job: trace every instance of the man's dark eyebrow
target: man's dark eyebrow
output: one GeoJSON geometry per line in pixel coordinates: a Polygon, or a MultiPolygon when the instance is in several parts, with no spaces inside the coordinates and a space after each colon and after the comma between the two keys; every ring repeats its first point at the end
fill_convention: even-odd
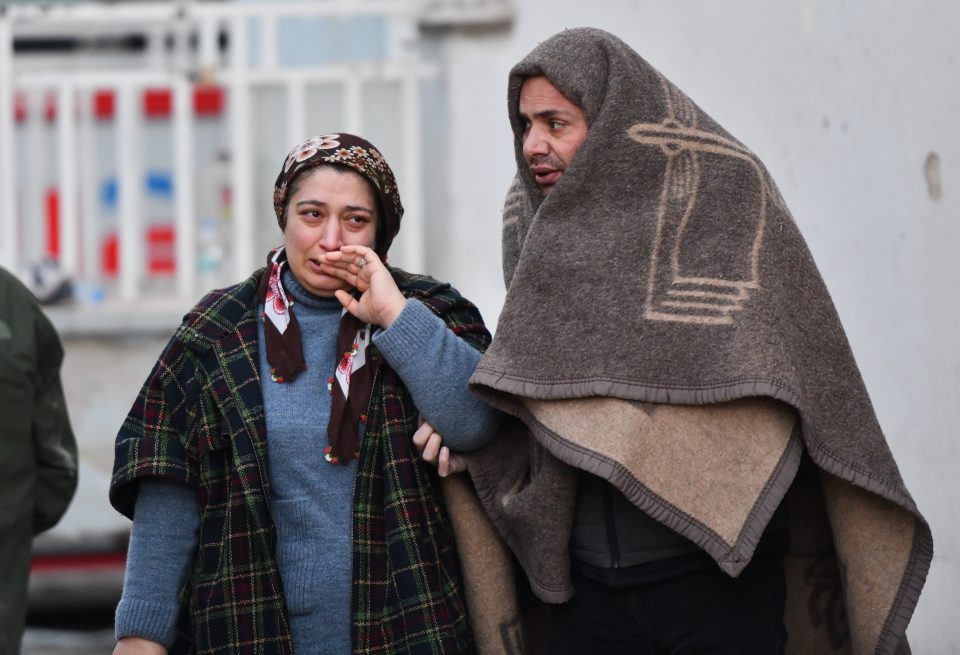
{"type": "MultiPolygon", "coordinates": [[[[574,116],[573,112],[561,109],[544,109],[533,114],[533,118],[548,119],[557,117],[564,118],[571,118],[574,116]]],[[[526,115],[521,113],[522,117],[526,115]]]]}

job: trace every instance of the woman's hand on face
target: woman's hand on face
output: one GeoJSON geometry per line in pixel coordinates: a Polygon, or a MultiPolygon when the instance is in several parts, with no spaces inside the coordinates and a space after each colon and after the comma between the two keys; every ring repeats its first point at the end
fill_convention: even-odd
{"type": "Polygon", "coordinates": [[[425,461],[437,467],[440,477],[446,477],[450,475],[462,472],[467,470],[466,460],[460,455],[452,453],[448,447],[442,445],[442,435],[436,432],[429,423],[423,422],[413,436],[413,443],[425,461]]]}
{"type": "Polygon", "coordinates": [[[326,253],[322,265],[324,273],[338,277],[361,292],[359,300],[346,291],[340,290],[335,292],[336,297],[349,312],[365,323],[371,323],[386,328],[390,326],[401,312],[406,302],[389,271],[374,250],[366,246],[352,245],[343,245],[340,250],[326,253]],[[361,268],[359,264],[362,259],[364,264],[361,268]]]}
{"type": "Polygon", "coordinates": [[[138,637],[124,637],[119,640],[113,652],[113,655],[167,655],[167,649],[159,643],[138,637]]]}

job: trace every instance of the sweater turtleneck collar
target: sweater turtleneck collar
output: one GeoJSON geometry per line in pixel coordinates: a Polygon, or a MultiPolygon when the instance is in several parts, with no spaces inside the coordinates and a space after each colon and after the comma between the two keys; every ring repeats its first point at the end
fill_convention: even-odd
{"type": "Polygon", "coordinates": [[[338,300],[334,297],[322,297],[314,294],[303,287],[295,277],[290,269],[286,268],[282,274],[282,280],[286,293],[303,306],[322,311],[335,309],[342,310],[342,306],[338,300]]]}

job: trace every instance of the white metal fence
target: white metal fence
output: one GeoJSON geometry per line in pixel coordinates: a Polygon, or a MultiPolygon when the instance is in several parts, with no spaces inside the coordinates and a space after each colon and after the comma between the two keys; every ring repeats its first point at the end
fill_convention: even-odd
{"type": "MultiPolygon", "coordinates": [[[[288,147],[310,135],[316,113],[341,120],[333,128],[363,134],[379,144],[397,171],[407,212],[392,260],[415,270],[424,264],[421,84],[436,77],[437,69],[418,54],[418,24],[425,6],[412,0],[329,0],[321,2],[230,3],[208,2],[10,7],[0,15],[0,263],[15,272],[44,255],[55,255],[59,268],[79,285],[96,285],[106,302],[137,303],[148,297],[194,298],[209,287],[203,262],[205,244],[198,242],[198,209],[216,190],[206,184],[213,158],[198,158],[201,127],[192,105],[197,88],[212,84],[226,99],[219,144],[203,146],[210,152],[228,152],[229,219],[217,235],[223,254],[219,282],[238,280],[256,267],[262,254],[263,211],[268,213],[272,179],[288,147]],[[67,34],[95,36],[133,33],[145,34],[146,46],[137,56],[47,58],[14,53],[17,37],[67,34]],[[145,162],[162,150],[169,151],[169,225],[162,243],[149,241],[151,199],[144,190],[145,162]],[[303,64],[290,55],[290,30],[298,24],[323,25],[327,35],[343,27],[338,43],[354,55],[303,64]],[[169,95],[171,108],[160,133],[143,111],[144,94],[159,89],[169,95]],[[144,264],[165,246],[174,264],[158,273],[144,264]],[[104,93],[115,105],[107,128],[94,105],[104,93]],[[358,23],[377,27],[358,37],[370,41],[354,48],[349,28],[358,23]],[[104,169],[113,169],[115,180],[104,184],[104,169]],[[280,96],[272,105],[262,99],[272,93],[280,96]]],[[[471,10],[497,13],[505,3],[474,2],[471,10]]],[[[443,23],[443,13],[434,7],[433,21],[443,23]]]]}

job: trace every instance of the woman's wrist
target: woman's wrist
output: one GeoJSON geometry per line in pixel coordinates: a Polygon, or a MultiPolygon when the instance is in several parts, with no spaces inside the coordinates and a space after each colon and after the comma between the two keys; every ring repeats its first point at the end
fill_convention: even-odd
{"type": "Polygon", "coordinates": [[[406,299],[398,290],[396,296],[390,300],[390,301],[381,313],[378,323],[383,329],[389,328],[396,320],[402,312],[406,304],[406,299]]]}

